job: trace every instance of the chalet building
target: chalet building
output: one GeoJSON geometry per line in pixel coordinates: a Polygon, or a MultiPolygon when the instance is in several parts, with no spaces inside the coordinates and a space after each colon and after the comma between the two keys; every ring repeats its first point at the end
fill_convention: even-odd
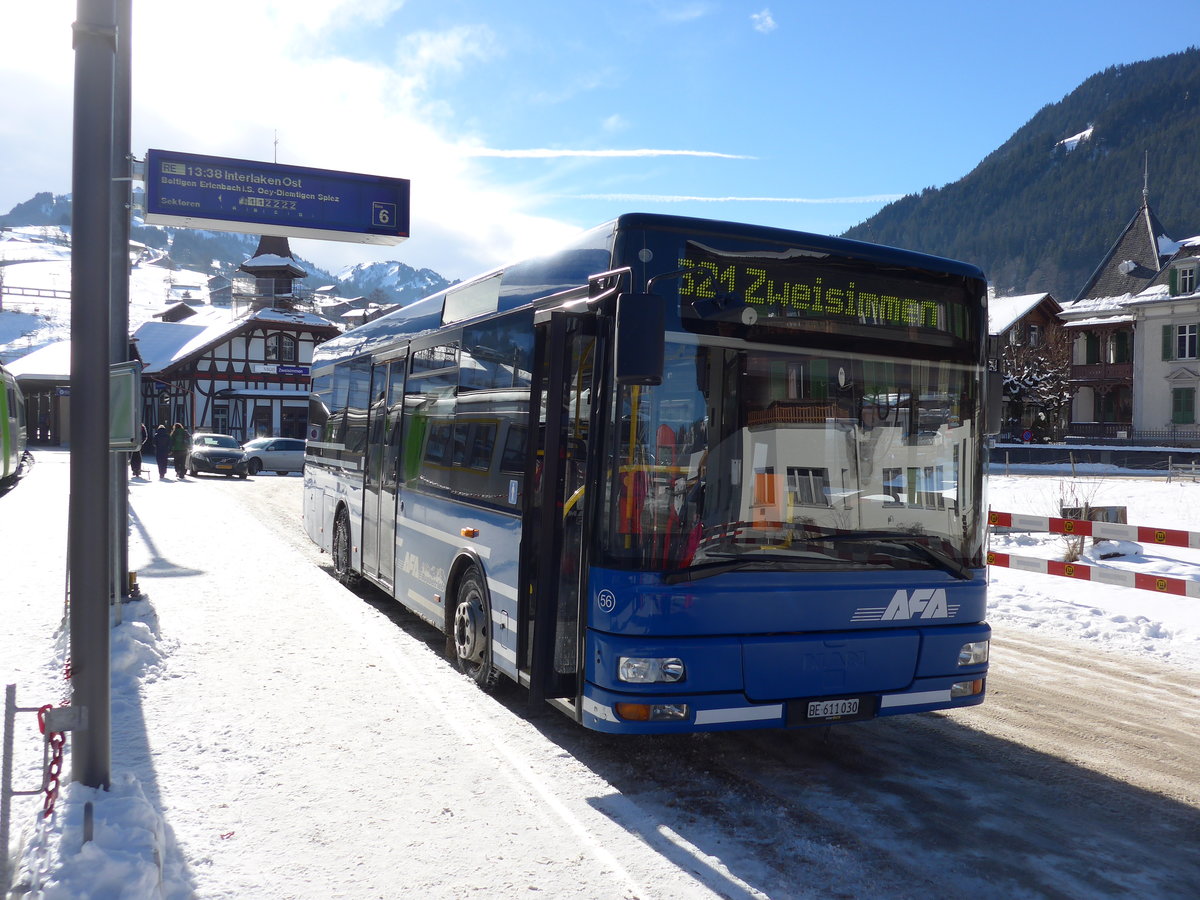
{"type": "Polygon", "coordinates": [[[1050,293],[1037,293],[1010,297],[993,297],[988,300],[989,335],[992,343],[991,356],[995,359],[1005,379],[1002,407],[1002,441],[1062,439],[1066,423],[1066,409],[1059,392],[1066,352],[1061,305],[1050,293]]]}
{"type": "Polygon", "coordinates": [[[1077,440],[1131,439],[1134,425],[1135,316],[1126,303],[1152,284],[1177,248],[1148,204],[1148,192],[1143,190],[1143,202],[1073,302],[1062,311],[1069,331],[1075,336],[1070,379],[1073,395],[1069,436],[1077,440]]]}
{"type": "Polygon", "coordinates": [[[1074,392],[1067,440],[1154,443],[1200,446],[1200,425],[1197,421],[1197,390],[1200,386],[1200,362],[1196,334],[1200,327],[1200,297],[1197,293],[1197,270],[1200,263],[1200,237],[1180,242],[1172,241],[1150,207],[1144,190],[1143,203],[1075,300],[1065,305],[1062,315],[1074,337],[1070,383],[1074,392]]]}
{"type": "Polygon", "coordinates": [[[206,309],[176,321],[145,322],[134,335],[143,365],[143,420],[148,427],[179,422],[190,430],[230,434],[242,441],[265,435],[304,438],[306,431],[310,369],[315,347],[341,331],[328,319],[295,309],[294,282],[306,274],[292,256],[285,238],[262,237],[256,254],[239,268],[250,278],[251,290],[232,295],[233,311],[206,309]]]}

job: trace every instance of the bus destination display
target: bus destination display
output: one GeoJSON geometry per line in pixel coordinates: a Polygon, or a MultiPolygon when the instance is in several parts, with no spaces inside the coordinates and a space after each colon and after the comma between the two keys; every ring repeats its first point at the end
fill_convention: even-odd
{"type": "Polygon", "coordinates": [[[710,254],[692,243],[678,261],[681,269],[701,271],[681,277],[680,294],[685,301],[711,299],[723,294],[737,297],[756,310],[760,324],[820,330],[837,330],[838,325],[862,325],[895,329],[914,329],[964,337],[963,292],[951,288],[881,275],[866,268],[833,267],[826,261],[819,267],[801,258],[755,252],[744,256],[710,254]]]}
{"type": "Polygon", "coordinates": [[[149,150],[146,162],[146,223],[274,235],[393,245],[409,237],[409,180],[156,150],[149,150]]]}

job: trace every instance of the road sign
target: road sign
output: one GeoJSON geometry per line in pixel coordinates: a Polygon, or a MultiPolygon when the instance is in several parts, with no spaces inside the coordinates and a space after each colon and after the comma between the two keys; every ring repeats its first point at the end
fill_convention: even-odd
{"type": "Polygon", "coordinates": [[[146,223],[280,236],[394,245],[409,237],[409,180],[403,179],[149,149],[145,165],[146,223]]]}

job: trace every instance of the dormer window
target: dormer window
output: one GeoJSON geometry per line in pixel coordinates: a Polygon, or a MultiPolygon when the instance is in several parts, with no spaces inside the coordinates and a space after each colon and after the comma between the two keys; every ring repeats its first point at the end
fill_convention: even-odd
{"type": "Polygon", "coordinates": [[[1178,293],[1185,294],[1193,293],[1196,289],[1196,267],[1194,266],[1182,267],[1178,270],[1178,293]]]}
{"type": "Polygon", "coordinates": [[[1178,262],[1171,268],[1169,276],[1169,287],[1171,296],[1185,295],[1195,293],[1197,289],[1197,265],[1200,261],[1195,256],[1178,262]]]}

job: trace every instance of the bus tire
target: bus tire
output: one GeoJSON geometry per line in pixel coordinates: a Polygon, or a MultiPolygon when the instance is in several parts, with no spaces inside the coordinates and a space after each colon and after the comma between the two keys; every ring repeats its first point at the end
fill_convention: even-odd
{"type": "Polygon", "coordinates": [[[499,672],[493,664],[491,611],[490,602],[482,574],[477,566],[471,565],[460,578],[456,594],[456,603],[452,620],[451,642],[456,665],[460,671],[467,675],[482,689],[491,691],[499,682],[499,672]]]}
{"type": "Polygon", "coordinates": [[[333,561],[334,575],[339,582],[348,587],[353,587],[358,583],[359,575],[352,569],[351,554],[351,532],[349,519],[346,512],[343,508],[338,513],[335,521],[331,556],[333,561]]]}

